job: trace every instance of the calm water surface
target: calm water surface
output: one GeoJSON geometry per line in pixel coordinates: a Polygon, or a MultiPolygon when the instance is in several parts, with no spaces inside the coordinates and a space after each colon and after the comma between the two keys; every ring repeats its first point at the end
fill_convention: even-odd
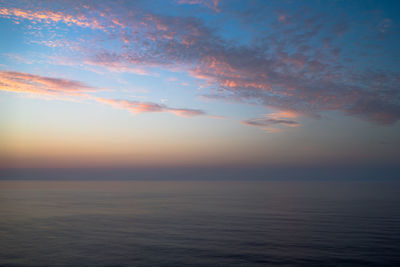
{"type": "Polygon", "coordinates": [[[270,265],[293,266],[400,266],[400,182],[326,182],[307,181],[292,182],[146,182],[132,181],[110,182],[100,181],[81,182],[17,181],[0,181],[0,266],[266,266],[270,265]]]}

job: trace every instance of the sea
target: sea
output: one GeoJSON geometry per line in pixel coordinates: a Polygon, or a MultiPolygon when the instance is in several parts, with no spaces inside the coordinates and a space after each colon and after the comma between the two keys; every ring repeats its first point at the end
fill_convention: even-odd
{"type": "Polygon", "coordinates": [[[0,266],[227,266],[400,266],[400,181],[141,181],[0,181],[0,266]]]}

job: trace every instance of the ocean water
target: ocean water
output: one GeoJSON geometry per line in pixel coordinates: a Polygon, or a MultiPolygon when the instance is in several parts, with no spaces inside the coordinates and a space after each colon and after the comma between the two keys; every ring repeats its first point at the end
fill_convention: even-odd
{"type": "Polygon", "coordinates": [[[0,181],[0,266],[270,266],[400,266],[400,182],[372,182],[292,181],[240,182],[236,181],[212,182],[152,182],[130,181],[111,182],[105,181],[0,181]]]}

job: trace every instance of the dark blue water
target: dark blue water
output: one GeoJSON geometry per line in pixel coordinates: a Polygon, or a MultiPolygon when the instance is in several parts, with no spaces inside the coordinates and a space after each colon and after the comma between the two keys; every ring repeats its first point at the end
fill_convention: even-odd
{"type": "Polygon", "coordinates": [[[284,182],[269,181],[264,182],[74,182],[22,181],[18,182],[0,181],[0,266],[266,266],[270,265],[295,266],[400,266],[400,182],[318,182],[314,181],[284,182]]]}

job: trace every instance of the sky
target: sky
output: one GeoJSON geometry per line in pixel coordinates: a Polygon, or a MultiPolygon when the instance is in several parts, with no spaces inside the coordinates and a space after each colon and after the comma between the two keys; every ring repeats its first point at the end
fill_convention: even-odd
{"type": "Polygon", "coordinates": [[[387,168],[400,165],[400,1],[334,1],[210,0],[64,1],[8,1],[0,0],[0,169],[49,168],[171,168],[227,168],[231,166],[247,168],[289,168],[346,166],[387,168]]]}

